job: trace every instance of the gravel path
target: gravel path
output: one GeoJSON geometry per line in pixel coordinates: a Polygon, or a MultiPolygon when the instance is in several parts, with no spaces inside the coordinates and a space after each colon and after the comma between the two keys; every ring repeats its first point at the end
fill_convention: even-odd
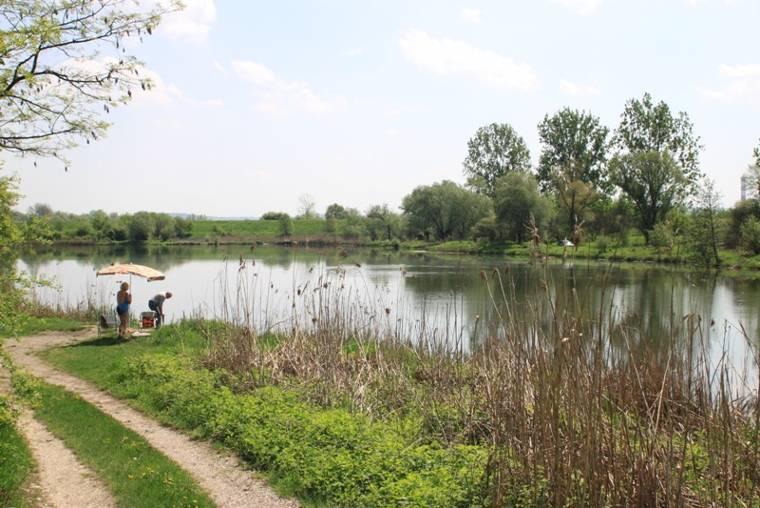
{"type": "MultiPolygon", "coordinates": [[[[90,384],[80,379],[55,369],[37,357],[34,353],[53,347],[72,344],[92,338],[92,329],[76,333],[53,332],[6,341],[4,347],[17,365],[32,374],[77,394],[144,438],[154,447],[186,470],[220,507],[298,507],[297,501],[280,497],[262,481],[258,479],[234,456],[217,451],[207,443],[193,440],[184,434],[163,426],[90,384]]],[[[86,506],[75,503],[60,506],[86,506]]]]}

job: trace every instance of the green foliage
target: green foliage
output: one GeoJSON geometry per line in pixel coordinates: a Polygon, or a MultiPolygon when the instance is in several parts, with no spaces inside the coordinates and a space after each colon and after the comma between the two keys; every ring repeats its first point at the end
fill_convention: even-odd
{"type": "Polygon", "coordinates": [[[634,205],[640,230],[648,241],[650,233],[653,229],[673,208],[683,204],[688,194],[687,180],[678,164],[667,152],[642,151],[616,156],[610,164],[611,179],[634,205]]]}
{"type": "Polygon", "coordinates": [[[741,225],[740,236],[740,245],[743,250],[754,255],[760,254],[760,219],[753,216],[751,216],[741,225]]]}
{"type": "Polygon", "coordinates": [[[602,125],[598,117],[586,112],[564,108],[551,117],[547,115],[538,127],[542,148],[538,170],[538,179],[543,190],[557,190],[565,184],[576,181],[584,182],[594,188],[605,188],[607,179],[606,170],[608,128],[602,125]]]}
{"type": "Polygon", "coordinates": [[[325,219],[331,219],[340,220],[348,218],[349,213],[347,209],[341,205],[337,203],[333,203],[326,208],[325,215],[325,219]]]}
{"type": "Polygon", "coordinates": [[[719,254],[720,240],[720,235],[717,217],[720,197],[714,187],[714,183],[710,180],[706,180],[701,188],[696,200],[696,205],[691,217],[690,226],[688,230],[688,238],[694,259],[705,267],[719,266],[721,262],[719,254]]]}
{"type": "Polygon", "coordinates": [[[0,506],[26,506],[22,493],[22,488],[33,468],[33,462],[31,454],[25,441],[16,428],[16,415],[10,404],[9,400],[0,395],[0,506]]]}
{"type": "Polygon", "coordinates": [[[741,229],[745,222],[751,218],[760,219],[760,200],[754,199],[748,199],[737,203],[730,211],[729,216],[729,222],[726,233],[725,240],[726,246],[733,249],[740,247],[741,239],[741,229]]]}
{"type": "Polygon", "coordinates": [[[97,241],[114,242],[127,241],[139,243],[153,240],[162,241],[191,237],[194,224],[188,219],[176,218],[166,214],[150,212],[138,212],[132,215],[109,215],[100,210],[81,215],[68,214],[60,212],[54,212],[46,206],[44,214],[35,208],[44,205],[37,205],[30,213],[22,217],[23,239],[26,244],[50,243],[52,241],[75,241],[80,242],[97,241]]]}
{"type": "Polygon", "coordinates": [[[366,227],[367,225],[365,219],[361,215],[359,211],[354,209],[346,209],[346,216],[344,220],[343,237],[347,239],[359,239],[367,235],[366,227]]]}
{"type": "Polygon", "coordinates": [[[400,215],[391,211],[386,204],[371,206],[366,215],[366,229],[372,241],[379,240],[390,240],[400,238],[402,227],[402,221],[400,215]]]}
{"type": "Polygon", "coordinates": [[[270,211],[265,213],[259,218],[262,220],[269,220],[278,221],[282,219],[284,217],[288,217],[289,215],[287,213],[283,212],[270,211]]]}
{"type": "Polygon", "coordinates": [[[293,223],[289,215],[285,214],[278,219],[279,231],[279,235],[283,237],[290,237],[293,233],[293,223]]]}
{"type": "Polygon", "coordinates": [[[757,147],[753,149],[753,153],[754,161],[756,167],[760,168],[760,140],[757,147]]]}
{"type": "Polygon", "coordinates": [[[649,93],[645,93],[641,100],[631,99],[626,103],[620,124],[612,141],[621,153],[653,152],[668,153],[676,162],[680,168],[693,193],[701,176],[699,169],[699,154],[702,149],[699,137],[694,134],[693,125],[685,112],[680,112],[676,115],[672,114],[668,105],[662,101],[656,104],[649,93]]]}
{"type": "Polygon", "coordinates": [[[598,199],[598,191],[606,189],[608,180],[606,166],[608,128],[602,125],[599,119],[589,113],[565,108],[550,117],[547,115],[538,127],[542,148],[538,170],[538,179],[543,191],[553,192],[565,217],[567,226],[563,236],[571,234],[577,224],[583,221],[585,210],[598,199]]]}
{"type": "Polygon", "coordinates": [[[496,180],[510,172],[526,172],[530,170],[530,153],[525,142],[509,124],[500,124],[494,123],[478,129],[475,134],[468,142],[468,154],[463,164],[469,187],[479,192],[490,196],[494,196],[496,180]]]}
{"type": "Polygon", "coordinates": [[[539,194],[538,184],[533,175],[526,173],[511,173],[497,179],[494,200],[494,207],[497,224],[501,231],[501,238],[521,242],[526,238],[528,225],[532,216],[539,227],[543,227],[549,218],[551,207],[547,199],[539,194]]]}
{"type": "Polygon", "coordinates": [[[481,219],[489,215],[492,207],[489,198],[469,191],[450,181],[445,181],[428,186],[419,186],[403,199],[402,209],[407,220],[408,227],[412,236],[428,239],[433,238],[439,240],[464,239],[469,237],[472,227],[481,219]]]}
{"type": "Polygon", "coordinates": [[[21,322],[19,310],[23,296],[19,287],[21,281],[17,275],[15,266],[16,252],[22,239],[22,232],[13,217],[13,208],[18,202],[17,179],[6,177],[0,177],[0,335],[14,334],[21,322]]]}
{"type": "MultiPolygon", "coordinates": [[[[481,481],[487,456],[486,448],[462,445],[449,447],[418,441],[413,420],[404,424],[374,422],[343,409],[324,409],[302,402],[296,392],[276,387],[259,388],[243,394],[234,393],[222,383],[222,373],[196,368],[188,358],[173,352],[161,353],[154,352],[116,360],[93,369],[94,361],[68,361],[67,365],[99,384],[107,383],[118,395],[133,399],[136,404],[197,435],[213,439],[233,449],[253,467],[270,474],[280,487],[299,496],[333,506],[470,506],[483,503],[481,481]]],[[[67,357],[80,356],[101,348],[79,347],[64,352],[67,357]]],[[[121,351],[147,346],[126,344],[121,351]]],[[[156,337],[160,341],[176,339],[156,337]]]]}
{"type": "Polygon", "coordinates": [[[96,111],[102,109],[108,112],[112,108],[130,101],[134,94],[151,86],[151,82],[140,73],[141,63],[126,50],[133,45],[124,43],[132,36],[148,37],[158,25],[162,13],[179,8],[176,1],[139,10],[130,0],[110,0],[106,5],[97,0],[15,0],[3,4],[4,27],[0,30],[0,96],[2,100],[3,130],[0,134],[0,150],[62,158],[60,151],[75,146],[81,141],[95,139],[104,135],[109,124],[98,117],[96,111]]]}
{"type": "Polygon", "coordinates": [[[212,502],[185,471],[153,448],[141,437],[95,407],[61,388],[45,384],[38,386],[40,404],[35,414],[50,431],[62,440],[68,448],[72,449],[81,461],[99,473],[99,477],[108,485],[119,505],[135,507],[176,506],[214,506],[212,502]]]}

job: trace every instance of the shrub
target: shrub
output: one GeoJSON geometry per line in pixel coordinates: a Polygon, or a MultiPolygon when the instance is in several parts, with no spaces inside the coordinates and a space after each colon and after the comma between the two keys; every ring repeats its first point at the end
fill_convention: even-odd
{"type": "Polygon", "coordinates": [[[742,249],[754,255],[760,254],[760,220],[759,220],[753,216],[747,219],[741,226],[740,231],[740,245],[742,249]]]}
{"type": "Polygon", "coordinates": [[[282,212],[269,211],[269,212],[264,213],[261,217],[262,220],[281,220],[286,217],[289,217],[288,213],[282,212]]]}
{"type": "Polygon", "coordinates": [[[138,399],[151,408],[166,415],[177,425],[221,442],[238,452],[253,467],[270,473],[293,492],[331,505],[344,506],[470,506],[483,503],[480,486],[488,454],[484,447],[466,445],[444,447],[440,445],[419,443],[407,426],[370,421],[367,417],[341,409],[323,409],[300,401],[296,393],[270,386],[237,395],[221,383],[221,372],[194,369],[188,360],[165,354],[154,354],[130,360],[113,374],[121,395],[138,399]]]}

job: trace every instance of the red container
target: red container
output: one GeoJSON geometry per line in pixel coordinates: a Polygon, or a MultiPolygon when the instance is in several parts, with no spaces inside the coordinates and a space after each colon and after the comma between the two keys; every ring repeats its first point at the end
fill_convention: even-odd
{"type": "Polygon", "coordinates": [[[141,328],[155,328],[155,314],[152,312],[143,312],[141,315],[141,328]]]}

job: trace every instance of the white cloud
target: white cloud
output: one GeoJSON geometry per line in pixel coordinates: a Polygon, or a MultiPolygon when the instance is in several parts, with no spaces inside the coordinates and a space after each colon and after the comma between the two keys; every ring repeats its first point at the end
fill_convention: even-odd
{"type": "Polygon", "coordinates": [[[239,77],[253,86],[256,97],[255,109],[262,112],[273,113],[305,112],[315,114],[329,113],[344,108],[346,103],[343,99],[327,100],[316,93],[304,82],[287,80],[279,77],[271,69],[257,62],[242,60],[232,61],[232,69],[239,77]]]}
{"type": "Polygon", "coordinates": [[[482,12],[480,9],[468,8],[463,8],[461,14],[464,21],[471,23],[476,23],[474,24],[480,23],[481,19],[482,12]]]}
{"type": "Polygon", "coordinates": [[[598,95],[600,91],[596,85],[590,84],[585,84],[573,82],[565,79],[561,79],[559,86],[561,92],[565,94],[574,96],[583,95],[598,95]]]}
{"type": "Polygon", "coordinates": [[[581,15],[590,15],[596,12],[604,0],[554,0],[565,7],[572,10],[581,15]]]}
{"type": "Polygon", "coordinates": [[[760,64],[747,64],[743,65],[721,65],[718,72],[724,81],[723,85],[717,88],[699,88],[702,95],[707,98],[721,101],[746,103],[760,107],[760,64]]]}
{"type": "Polygon", "coordinates": [[[215,0],[181,0],[186,7],[181,11],[169,14],[163,17],[160,27],[161,31],[174,40],[199,44],[204,43],[207,39],[211,26],[215,20],[216,16],[216,9],[215,0]]]}
{"type": "Polygon", "coordinates": [[[402,51],[408,60],[421,67],[443,76],[456,75],[468,77],[494,87],[524,91],[533,90],[537,85],[538,79],[534,71],[528,64],[519,62],[490,50],[482,49],[463,41],[444,38],[436,38],[422,31],[416,30],[408,30],[401,35],[399,42],[402,51]]]}

